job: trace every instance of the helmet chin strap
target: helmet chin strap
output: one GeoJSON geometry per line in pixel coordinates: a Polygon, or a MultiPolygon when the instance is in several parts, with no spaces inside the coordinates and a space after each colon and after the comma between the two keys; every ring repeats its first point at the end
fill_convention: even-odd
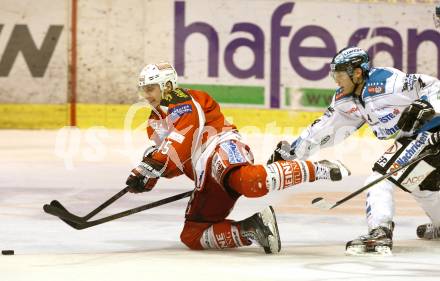
{"type": "Polygon", "coordinates": [[[364,83],[363,79],[360,83],[356,83],[353,78],[354,73],[351,74],[353,75],[349,75],[351,82],[355,85],[355,89],[354,87],[352,94],[356,94],[356,92],[361,85],[362,87],[364,83]]]}
{"type": "Polygon", "coordinates": [[[356,93],[359,87],[362,86],[363,83],[355,83],[352,79],[352,81],[355,86],[355,87],[353,91],[355,93],[356,93]]]}

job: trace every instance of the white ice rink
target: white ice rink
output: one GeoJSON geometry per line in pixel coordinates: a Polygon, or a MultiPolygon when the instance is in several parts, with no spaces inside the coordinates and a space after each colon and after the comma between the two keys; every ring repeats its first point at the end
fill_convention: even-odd
{"type": "MultiPolygon", "coordinates": [[[[374,161],[387,144],[372,145],[372,140],[348,142],[313,158],[340,158],[352,169],[354,175],[339,183],[322,182],[303,185],[258,199],[240,198],[230,218],[239,220],[249,216],[270,204],[275,208],[282,241],[282,251],[276,255],[265,255],[263,250],[254,246],[231,250],[190,251],[179,241],[187,198],[131,216],[84,230],[74,230],[58,219],[43,212],[42,206],[56,198],[73,212],[83,216],[123,188],[126,177],[143,151],[144,133],[135,133],[132,140],[125,138],[121,131],[100,130],[73,131],[68,134],[55,131],[24,131],[0,130],[0,249],[15,249],[15,256],[0,256],[0,281],[24,280],[29,281],[52,280],[62,281],[79,280],[131,281],[144,280],[222,280],[266,280],[367,280],[371,281],[412,280],[440,280],[440,241],[421,241],[416,238],[415,230],[418,225],[429,221],[410,195],[396,190],[396,209],[393,257],[351,257],[344,254],[345,242],[367,232],[363,210],[365,194],[361,195],[331,211],[314,210],[309,202],[318,195],[336,201],[361,186],[374,161]]],[[[173,180],[161,180],[152,192],[138,195],[128,194],[96,216],[98,217],[114,213],[192,189],[192,182],[181,177],[173,180]]],[[[280,137],[245,136],[256,156],[257,162],[264,162],[280,137]]]]}

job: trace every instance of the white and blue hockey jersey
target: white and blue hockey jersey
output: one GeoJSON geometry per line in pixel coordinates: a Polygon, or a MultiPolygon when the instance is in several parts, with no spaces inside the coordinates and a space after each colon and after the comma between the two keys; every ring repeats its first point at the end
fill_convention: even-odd
{"type": "Polygon", "coordinates": [[[367,123],[378,139],[387,139],[412,135],[414,132],[400,133],[400,129],[396,125],[403,110],[415,100],[423,99],[431,103],[438,115],[440,115],[440,81],[433,77],[421,74],[407,74],[393,68],[383,67],[371,68],[360,97],[350,93],[345,95],[337,90],[330,105],[324,115],[315,121],[307,128],[301,134],[292,144],[292,149],[299,158],[307,158],[316,151],[322,148],[330,146],[340,142],[349,136],[363,125],[367,123]]]}

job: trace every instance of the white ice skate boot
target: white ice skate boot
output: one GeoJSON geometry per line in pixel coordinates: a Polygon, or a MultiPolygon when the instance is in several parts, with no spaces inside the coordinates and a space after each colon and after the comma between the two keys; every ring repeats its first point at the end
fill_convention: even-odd
{"type": "Polygon", "coordinates": [[[281,250],[281,243],[278,229],[275,214],[271,205],[262,211],[240,222],[241,235],[246,238],[256,242],[264,248],[266,254],[277,253],[281,250]]]}
{"type": "Polygon", "coordinates": [[[380,226],[371,230],[368,235],[361,236],[357,239],[350,241],[346,244],[346,254],[349,255],[361,256],[364,255],[392,255],[392,250],[393,242],[392,240],[394,225],[393,221],[386,226],[380,226]]]}
{"type": "Polygon", "coordinates": [[[436,240],[440,239],[440,226],[434,226],[434,225],[430,223],[431,224],[424,224],[417,227],[417,236],[422,239],[433,240],[435,239],[436,240]]]}
{"type": "Polygon", "coordinates": [[[347,167],[339,161],[332,162],[327,160],[322,160],[314,163],[316,167],[316,178],[317,180],[324,179],[329,179],[333,181],[338,181],[342,179],[344,177],[351,175],[351,173],[347,167]]]}

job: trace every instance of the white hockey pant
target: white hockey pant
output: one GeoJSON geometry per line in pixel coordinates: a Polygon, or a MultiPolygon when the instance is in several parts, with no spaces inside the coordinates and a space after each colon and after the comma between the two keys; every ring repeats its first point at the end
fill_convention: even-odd
{"type": "MultiPolygon", "coordinates": [[[[382,225],[384,226],[388,223],[393,220],[395,210],[394,201],[394,189],[400,188],[387,180],[383,180],[374,186],[370,188],[367,194],[366,207],[366,211],[367,223],[370,230],[382,225]]],[[[421,191],[416,187],[411,194],[419,204],[431,220],[434,225],[440,225],[440,192],[426,191],[427,190],[421,191]]],[[[373,174],[367,178],[366,184],[382,176],[382,175],[374,171],[373,174]]]]}

